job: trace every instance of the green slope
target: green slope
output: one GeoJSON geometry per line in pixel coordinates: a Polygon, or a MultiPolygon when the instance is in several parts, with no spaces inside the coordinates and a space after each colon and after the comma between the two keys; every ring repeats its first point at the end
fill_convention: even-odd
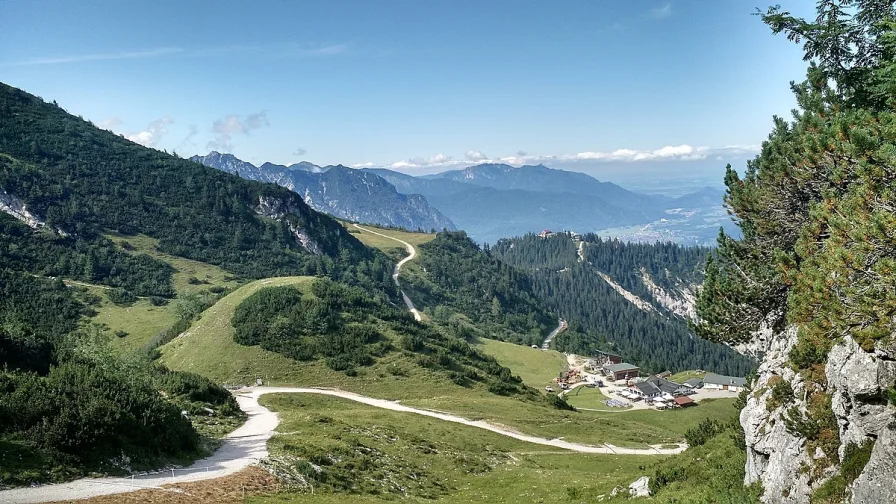
{"type": "MultiPolygon", "coordinates": [[[[59,106],[4,84],[0,84],[0,189],[27,205],[28,210],[46,222],[48,229],[61,230],[69,235],[29,241],[32,250],[26,258],[6,250],[7,259],[60,277],[72,271],[79,280],[102,284],[118,278],[120,268],[113,268],[115,254],[100,235],[111,230],[129,236],[139,232],[158,240],[158,251],[217,265],[245,277],[256,278],[290,274],[326,274],[352,281],[388,285],[389,261],[362,245],[335,220],[310,209],[298,195],[278,186],[250,181],[131,142],[68,113],[59,106]],[[59,248],[70,250],[79,246],[99,249],[91,252],[81,250],[65,264],[59,264],[59,248]],[[95,264],[83,266],[84,256],[95,264]]],[[[130,280],[131,284],[142,285],[147,294],[171,294],[164,286],[165,268],[155,261],[126,267],[142,278],[154,273],[151,283],[130,280]]],[[[18,236],[17,241],[28,241],[28,236],[18,236]]]]}

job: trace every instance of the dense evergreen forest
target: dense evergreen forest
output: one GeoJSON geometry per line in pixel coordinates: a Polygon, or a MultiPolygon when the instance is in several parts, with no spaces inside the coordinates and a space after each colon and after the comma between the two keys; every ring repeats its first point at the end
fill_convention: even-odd
{"type": "Polygon", "coordinates": [[[217,418],[242,416],[229,392],[201,377],[187,373],[173,372],[153,364],[141,356],[121,357],[105,343],[109,336],[95,327],[83,327],[79,321],[90,310],[77,296],[78,292],[66,287],[62,283],[0,268],[0,437],[0,486],[30,483],[35,481],[68,479],[95,470],[114,473],[134,469],[155,467],[169,461],[199,455],[202,450],[200,435],[181,411],[207,416],[209,407],[217,418]]]}
{"type": "Polygon", "coordinates": [[[543,304],[534,295],[527,275],[483,252],[463,231],[457,232],[439,232],[435,239],[419,247],[419,265],[423,270],[422,276],[409,275],[405,288],[418,307],[427,311],[438,321],[447,322],[453,312],[463,313],[490,337],[522,344],[539,344],[557,324],[557,317],[544,308],[543,304]]]}
{"type": "Polygon", "coordinates": [[[586,235],[579,240],[567,234],[559,234],[546,238],[531,234],[520,238],[501,240],[487,252],[493,256],[530,273],[534,291],[540,300],[580,329],[562,333],[556,340],[557,348],[566,351],[585,354],[610,346],[627,360],[636,363],[648,371],[704,369],[720,373],[743,376],[752,368],[752,362],[725,346],[695,338],[686,320],[669,312],[659,304],[645,286],[641,274],[642,267],[657,285],[673,293],[678,286],[699,281],[707,249],[683,247],[671,243],[645,244],[632,244],[586,235]],[[608,274],[614,281],[654,306],[654,310],[644,311],[621,296],[597,273],[608,274]],[[578,259],[578,241],[583,241],[584,262],[578,259]]]}
{"type": "Polygon", "coordinates": [[[83,280],[126,284],[132,289],[166,295],[163,264],[150,269],[145,261],[136,279],[122,281],[120,270],[138,265],[119,263],[115,274],[90,267],[91,263],[113,261],[100,235],[110,229],[126,235],[139,232],[158,239],[160,251],[221,266],[244,277],[257,278],[289,274],[327,275],[350,282],[364,283],[388,289],[391,266],[384,256],[364,247],[333,219],[310,209],[298,195],[278,186],[250,181],[136,144],[69,114],[55,104],[0,83],[0,189],[26,204],[29,211],[45,221],[47,232],[58,231],[88,245],[88,250],[68,254],[67,264],[55,264],[60,258],[55,247],[39,243],[35,267],[61,271],[83,280]],[[307,250],[299,240],[300,233],[310,243],[307,250]]]}
{"type": "MultiPolygon", "coordinates": [[[[232,322],[235,329],[234,340],[242,345],[259,345],[263,348],[302,361],[322,360],[330,368],[354,376],[360,367],[373,365],[378,358],[398,352],[418,366],[441,373],[458,385],[466,387],[482,386],[494,394],[514,396],[526,400],[543,401],[541,394],[522,384],[521,380],[491,357],[476,350],[450,328],[434,324],[419,324],[404,307],[397,307],[380,298],[372,296],[362,288],[343,285],[327,279],[318,279],[312,284],[310,295],[305,295],[294,286],[262,288],[237,306],[232,322]]],[[[566,404],[551,396],[559,408],[566,404]]]]}

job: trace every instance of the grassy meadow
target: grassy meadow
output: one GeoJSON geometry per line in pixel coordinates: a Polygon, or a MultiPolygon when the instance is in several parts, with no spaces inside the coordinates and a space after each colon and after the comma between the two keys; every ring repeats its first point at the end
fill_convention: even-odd
{"type": "Polygon", "coordinates": [[[567,369],[568,365],[566,357],[562,353],[555,351],[544,351],[521,345],[484,338],[479,338],[473,346],[496,358],[500,364],[508,368],[522,379],[525,384],[535,388],[542,389],[553,381],[563,371],[567,369]]]}

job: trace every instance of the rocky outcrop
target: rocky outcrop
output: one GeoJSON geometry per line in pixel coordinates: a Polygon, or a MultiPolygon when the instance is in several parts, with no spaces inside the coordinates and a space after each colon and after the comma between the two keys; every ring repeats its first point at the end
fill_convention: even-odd
{"type": "Polygon", "coordinates": [[[643,476],[638,479],[629,485],[629,493],[631,497],[650,497],[649,484],[649,477],[643,476]]]}
{"type": "Polygon", "coordinates": [[[896,362],[875,353],[866,352],[851,338],[847,337],[840,343],[834,346],[830,353],[825,371],[829,389],[832,393],[832,407],[839,424],[841,445],[839,454],[842,458],[846,444],[851,443],[860,444],[868,439],[877,438],[896,418],[893,407],[883,398],[883,393],[896,382],[896,362]]]}
{"type": "MultiPolygon", "coordinates": [[[[29,211],[24,202],[0,188],[0,211],[8,214],[22,222],[32,229],[47,229],[46,222],[38,216],[29,211]]],[[[66,237],[70,235],[61,229],[52,229],[60,236],[66,237]]]]}
{"type": "Polygon", "coordinates": [[[597,274],[613,288],[617,293],[640,309],[646,312],[655,312],[656,310],[653,305],[627,290],[615,281],[607,274],[598,271],[597,274]]]}
{"type": "Polygon", "coordinates": [[[809,503],[813,492],[828,479],[839,474],[847,445],[875,442],[870,459],[850,488],[848,502],[859,503],[892,502],[896,492],[896,408],[886,400],[886,391],[896,383],[896,362],[893,351],[880,347],[869,352],[864,350],[848,335],[829,352],[825,370],[825,392],[831,396],[831,406],[839,431],[839,448],[834,460],[828,460],[826,454],[819,448],[811,450],[805,438],[787,429],[784,418],[790,408],[805,412],[808,408],[808,394],[802,376],[790,367],[788,355],[796,340],[796,328],[791,328],[783,333],[764,332],[755,349],[765,354],[752,387],[753,391],[740,415],[747,446],[746,484],[761,482],[764,491],[762,501],[769,503],[809,503]],[[786,379],[793,391],[793,399],[783,404],[772,400],[773,384],[786,379]]]}
{"type": "Polygon", "coordinates": [[[655,283],[643,266],[640,270],[643,283],[656,301],[663,307],[673,313],[681,317],[695,321],[697,320],[696,305],[695,287],[682,284],[677,285],[675,292],[669,292],[664,289],[655,283]]]}
{"type": "Polygon", "coordinates": [[[28,211],[25,204],[17,198],[7,193],[2,189],[0,189],[0,211],[10,215],[24,223],[33,229],[37,229],[45,227],[46,223],[37,216],[28,211]]]}
{"type": "Polygon", "coordinates": [[[258,204],[255,208],[255,212],[260,215],[281,222],[285,222],[293,237],[309,252],[316,255],[322,254],[322,249],[309,235],[296,224],[293,219],[289,219],[288,216],[298,216],[301,214],[290,204],[276,198],[261,196],[259,200],[258,204]]]}
{"type": "Polygon", "coordinates": [[[789,432],[783,419],[786,409],[784,405],[773,408],[768,407],[771,396],[770,381],[787,380],[793,388],[795,397],[802,397],[805,389],[801,379],[787,364],[789,351],[796,342],[796,330],[792,328],[770,341],[765,351],[765,358],[757,371],[757,377],[752,386],[754,391],[740,415],[740,422],[744,429],[747,448],[747,458],[745,484],[762,483],[765,502],[784,503],[797,503],[808,502],[812,490],[808,472],[800,468],[811,465],[812,459],[804,449],[806,440],[789,432]]]}
{"type": "Polygon", "coordinates": [[[892,502],[896,493],[896,428],[891,424],[879,432],[871,457],[861,474],[851,486],[852,500],[855,504],[892,502]]]}

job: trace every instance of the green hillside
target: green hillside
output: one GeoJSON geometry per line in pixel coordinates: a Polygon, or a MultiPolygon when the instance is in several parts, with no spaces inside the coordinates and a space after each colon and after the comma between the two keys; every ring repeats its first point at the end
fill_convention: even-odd
{"type": "Polygon", "coordinates": [[[158,251],[217,265],[242,276],[257,278],[289,274],[328,274],[348,281],[388,286],[389,263],[381,255],[372,253],[331,218],[310,209],[297,194],[271,184],[253,182],[151,149],[142,147],[69,114],[57,105],[0,83],[0,189],[25,204],[30,212],[45,221],[48,232],[38,237],[0,227],[0,232],[28,245],[28,253],[0,248],[7,261],[19,262],[26,269],[137,290],[145,294],[171,295],[169,267],[145,257],[124,258],[102,234],[113,231],[126,236],[141,233],[158,240],[158,251]]]}

